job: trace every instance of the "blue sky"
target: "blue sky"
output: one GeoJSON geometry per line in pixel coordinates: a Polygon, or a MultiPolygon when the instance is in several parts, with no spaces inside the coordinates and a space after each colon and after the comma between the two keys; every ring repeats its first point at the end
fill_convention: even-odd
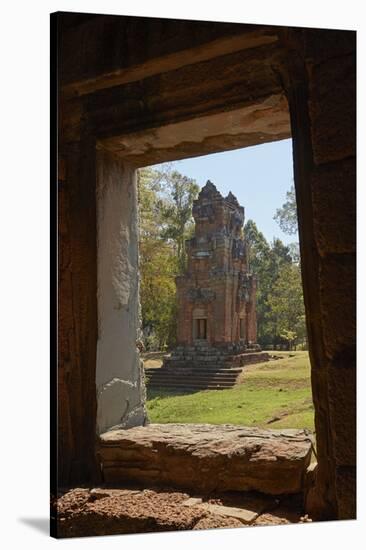
{"type": "Polygon", "coordinates": [[[201,187],[210,179],[222,194],[226,195],[230,190],[237,197],[240,204],[245,207],[245,220],[253,219],[269,241],[275,236],[280,238],[286,244],[297,240],[297,235],[287,235],[282,232],[277,224],[273,219],[276,209],[284,203],[286,198],[286,193],[291,187],[293,179],[292,142],[290,139],[237,150],[172,162],[174,168],[183,174],[196,180],[201,187]]]}

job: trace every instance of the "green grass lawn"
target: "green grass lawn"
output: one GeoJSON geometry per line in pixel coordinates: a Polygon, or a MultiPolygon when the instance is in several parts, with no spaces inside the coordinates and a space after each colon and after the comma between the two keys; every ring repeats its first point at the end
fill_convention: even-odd
{"type": "Polygon", "coordinates": [[[147,405],[149,420],[154,423],[205,423],[222,424],[226,423],[273,428],[307,428],[314,431],[314,421],[310,382],[310,366],[307,352],[272,352],[281,359],[257,365],[248,366],[243,373],[239,384],[235,388],[224,390],[209,390],[183,394],[148,389],[148,398],[147,405]]]}

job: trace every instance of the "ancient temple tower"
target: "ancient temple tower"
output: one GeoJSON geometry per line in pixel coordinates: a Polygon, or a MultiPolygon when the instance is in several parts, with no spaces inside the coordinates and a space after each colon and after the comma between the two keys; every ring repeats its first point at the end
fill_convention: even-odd
{"type": "Polygon", "coordinates": [[[244,209],[231,192],[224,198],[211,182],[207,181],[194,204],[192,213],[195,221],[195,236],[186,242],[188,261],[186,274],[176,278],[178,304],[177,343],[180,347],[203,345],[240,352],[250,348],[256,348],[256,314],[255,305],[256,283],[254,276],[249,272],[246,246],[243,237],[244,209]]]}

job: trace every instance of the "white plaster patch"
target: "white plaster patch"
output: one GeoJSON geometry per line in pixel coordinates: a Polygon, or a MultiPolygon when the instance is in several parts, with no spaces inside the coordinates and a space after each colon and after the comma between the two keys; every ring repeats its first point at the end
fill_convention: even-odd
{"type": "Polygon", "coordinates": [[[139,406],[143,406],[140,402],[140,397],[137,385],[125,380],[115,378],[103,386],[98,393],[98,411],[97,415],[98,425],[98,433],[102,433],[114,426],[123,424],[128,418],[132,410],[139,406]]]}
{"type": "Polygon", "coordinates": [[[98,220],[98,333],[96,379],[98,395],[97,429],[99,433],[121,423],[138,406],[143,413],[136,416],[142,424],[146,416],[144,405],[145,395],[141,373],[141,366],[136,343],[139,334],[138,267],[138,238],[136,181],[134,169],[123,164],[121,160],[106,151],[98,151],[98,185],[97,202],[98,220]]]}
{"type": "Polygon", "coordinates": [[[128,228],[120,228],[118,250],[116,250],[115,258],[113,263],[112,278],[112,283],[116,299],[116,309],[120,309],[122,307],[127,307],[130,298],[131,286],[131,279],[136,272],[132,266],[129,257],[130,237],[128,228]]]}

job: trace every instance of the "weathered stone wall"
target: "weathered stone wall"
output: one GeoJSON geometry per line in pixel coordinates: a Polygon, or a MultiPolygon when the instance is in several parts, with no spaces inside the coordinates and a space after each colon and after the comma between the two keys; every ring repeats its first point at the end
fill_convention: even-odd
{"type": "Polygon", "coordinates": [[[93,139],[84,139],[64,146],[59,181],[59,270],[58,401],[59,465],[58,476],[60,485],[84,482],[94,479],[99,475],[96,460],[96,435],[115,425],[131,426],[144,424],[146,417],[144,405],[145,395],[142,366],[137,347],[139,334],[138,265],[138,229],[135,170],[110,153],[97,150],[93,139]]]}
{"type": "Polygon", "coordinates": [[[287,32],[285,41],[289,50],[288,90],[292,124],[295,178],[298,208],[304,292],[312,369],[312,382],[317,438],[318,465],[315,489],[309,493],[308,507],[314,517],[356,518],[356,404],[355,257],[356,248],[355,113],[355,33],[333,31],[299,30],[287,32]]]}
{"type": "Polygon", "coordinates": [[[58,288],[58,373],[57,380],[58,402],[58,454],[57,473],[59,484],[64,485],[89,481],[97,476],[98,471],[95,460],[95,431],[96,417],[95,378],[97,327],[96,273],[97,267],[96,251],[95,150],[95,141],[86,139],[71,145],[64,151],[60,166],[58,190],[59,273],[58,288]]]}
{"type": "Polygon", "coordinates": [[[273,43],[278,39],[276,30],[270,26],[265,26],[260,29],[254,25],[248,25],[207,21],[180,20],[139,17],[63,13],[59,15],[64,31],[62,44],[64,60],[61,73],[66,92],[84,94],[125,83],[131,80],[136,81],[156,74],[160,74],[187,64],[187,49],[190,63],[199,63],[216,56],[273,43]],[[75,48],[79,44],[84,46],[75,48]]]}

